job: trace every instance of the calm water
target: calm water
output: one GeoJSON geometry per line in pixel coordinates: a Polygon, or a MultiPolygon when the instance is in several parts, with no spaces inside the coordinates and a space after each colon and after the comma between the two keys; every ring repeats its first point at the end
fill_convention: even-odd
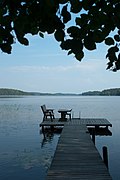
{"type": "Polygon", "coordinates": [[[0,98],[0,180],[6,180],[10,179],[15,180],[27,180],[25,179],[34,180],[45,180],[46,174],[52,160],[59,136],[59,134],[49,135],[47,136],[47,140],[44,140],[43,136],[40,130],[39,125],[43,116],[40,107],[42,104],[46,104],[48,108],[55,108],[55,116],[59,117],[57,110],[60,108],[73,108],[73,117],[91,117],[106,118],[114,125],[110,129],[112,132],[112,136],[97,136],[96,141],[96,145],[101,155],[103,145],[108,146],[109,154],[109,170],[113,180],[120,180],[120,116],[120,97],[60,97],[46,96],[40,97],[4,98],[0,98]]]}

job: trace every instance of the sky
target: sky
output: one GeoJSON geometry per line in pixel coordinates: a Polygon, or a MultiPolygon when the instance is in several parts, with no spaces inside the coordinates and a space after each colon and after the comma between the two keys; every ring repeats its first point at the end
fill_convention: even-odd
{"type": "Polygon", "coordinates": [[[58,42],[53,39],[52,35],[47,36],[47,34],[44,39],[37,36],[32,36],[34,37],[29,36],[30,44],[29,46],[25,46],[18,43],[14,44],[13,47],[12,54],[7,54],[0,51],[0,88],[12,88],[30,92],[40,92],[59,93],[57,92],[66,93],[80,93],[88,91],[100,90],[112,88],[120,88],[120,71],[116,72],[113,72],[109,70],[106,70],[107,64],[107,59],[105,58],[107,51],[106,46],[102,44],[98,46],[97,50],[91,52],[87,51],[85,52],[85,56],[81,62],[75,59],[74,55],[67,55],[67,51],[63,51],[60,47],[58,42]]]}

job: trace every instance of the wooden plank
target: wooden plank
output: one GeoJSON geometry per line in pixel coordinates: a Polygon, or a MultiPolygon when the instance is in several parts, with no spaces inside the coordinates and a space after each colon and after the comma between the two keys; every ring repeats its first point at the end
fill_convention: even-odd
{"type": "Polygon", "coordinates": [[[87,129],[85,124],[78,125],[78,122],[74,123],[72,121],[65,124],[59,140],[55,154],[50,168],[48,171],[47,180],[61,180],[84,179],[89,180],[87,179],[98,180],[111,180],[111,178],[107,169],[101,158],[101,157],[93,143],[91,139],[89,134],[87,133],[87,129]]]}
{"type": "Polygon", "coordinates": [[[97,126],[95,125],[104,126],[108,126],[112,127],[112,125],[107,119],[101,118],[85,118],[77,119],[79,118],[75,118],[71,120],[73,121],[70,123],[75,124],[73,123],[77,124],[75,123],[80,124],[86,124],[88,126],[97,126]]]}
{"type": "Polygon", "coordinates": [[[112,125],[107,119],[99,118],[85,118],[77,119],[79,118],[74,118],[70,121],[71,120],[67,121],[59,121],[59,119],[58,118],[54,119],[51,123],[51,120],[49,119],[47,119],[40,124],[40,127],[45,126],[65,126],[63,125],[67,123],[72,124],[77,124],[79,125],[84,124],[88,126],[108,126],[112,127],[112,125]]]}

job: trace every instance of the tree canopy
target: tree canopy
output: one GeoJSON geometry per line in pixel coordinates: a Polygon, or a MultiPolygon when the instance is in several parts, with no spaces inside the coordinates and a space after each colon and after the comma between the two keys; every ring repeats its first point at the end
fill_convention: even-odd
{"type": "Polygon", "coordinates": [[[25,46],[29,46],[29,39],[25,38],[27,34],[38,35],[44,39],[45,33],[54,34],[55,39],[60,43],[60,47],[64,50],[68,51],[68,55],[73,54],[77,60],[81,61],[84,56],[85,49],[92,51],[97,48],[97,43],[104,43],[108,46],[108,50],[106,56],[107,60],[108,58],[107,68],[116,71],[120,69],[120,0],[1,0],[0,3],[0,49],[4,52],[10,54],[12,50],[12,45],[17,41],[25,46]]]}

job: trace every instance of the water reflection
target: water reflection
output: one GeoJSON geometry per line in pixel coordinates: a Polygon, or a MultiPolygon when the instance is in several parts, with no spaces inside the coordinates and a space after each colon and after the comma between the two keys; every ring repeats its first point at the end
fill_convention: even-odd
{"type": "MultiPolygon", "coordinates": [[[[42,133],[43,137],[41,144],[41,148],[45,148],[44,147],[47,143],[50,144],[52,143],[54,136],[59,135],[59,137],[62,131],[63,127],[57,127],[53,129],[49,128],[51,127],[46,127],[43,132],[41,128],[40,131],[40,136],[42,133]]],[[[88,134],[89,132],[92,137],[93,133],[94,133],[95,136],[112,136],[112,132],[107,128],[109,127],[97,127],[99,128],[92,127],[88,127],[88,134]]]]}
{"type": "Polygon", "coordinates": [[[52,129],[48,127],[49,128],[45,128],[43,133],[42,129],[41,131],[40,129],[40,134],[43,134],[43,138],[41,144],[41,148],[45,148],[44,147],[47,143],[50,144],[52,143],[54,136],[57,136],[55,135],[60,136],[61,132],[62,132],[62,128],[58,127],[60,128],[56,128],[52,129]]]}
{"type": "Polygon", "coordinates": [[[0,98],[0,140],[1,144],[0,151],[0,179],[5,180],[9,179],[16,180],[16,179],[23,180],[29,179],[30,180],[37,179],[43,180],[45,179],[46,173],[49,166],[53,157],[60,134],[51,132],[46,133],[44,137],[39,130],[39,125],[42,120],[42,113],[40,110],[40,104],[47,104],[47,106],[55,108],[55,115],[58,116],[58,108],[72,108],[74,112],[74,117],[78,117],[78,112],[81,111],[81,115],[83,118],[90,117],[94,117],[105,118],[109,120],[113,125],[112,129],[112,137],[104,135],[104,137],[102,136],[96,135],[96,147],[102,155],[101,150],[104,145],[108,147],[109,151],[109,167],[111,175],[114,180],[120,180],[120,143],[119,139],[120,135],[120,119],[119,121],[120,113],[120,97],[51,97],[48,96],[42,97],[33,96],[35,97],[15,98],[0,98]]]}

